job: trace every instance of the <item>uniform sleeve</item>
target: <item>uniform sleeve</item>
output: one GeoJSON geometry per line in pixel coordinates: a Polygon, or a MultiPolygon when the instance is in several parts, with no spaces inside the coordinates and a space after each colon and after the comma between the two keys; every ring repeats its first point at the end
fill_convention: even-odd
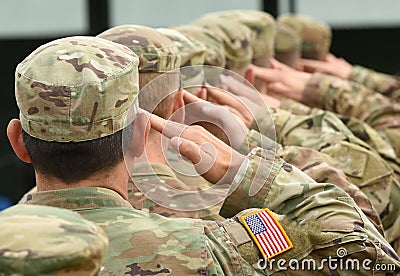
{"type": "Polygon", "coordinates": [[[352,70],[349,77],[349,80],[359,83],[392,99],[400,103],[400,82],[394,77],[388,74],[381,73],[361,66],[355,65],[352,70]]]}
{"type": "MultiPolygon", "coordinates": [[[[245,177],[239,180],[235,188],[225,202],[221,212],[223,216],[232,216],[239,217],[255,210],[243,210],[249,208],[268,208],[273,211],[276,218],[280,223],[293,244],[293,248],[279,255],[275,258],[288,266],[291,260],[313,259],[321,265],[322,260],[328,258],[337,258],[339,254],[339,249],[346,252],[346,257],[357,256],[360,260],[369,258],[375,263],[393,263],[395,268],[399,269],[399,262],[396,254],[355,203],[351,197],[342,190],[331,184],[317,183],[297,168],[286,163],[275,155],[260,149],[254,149],[250,155],[246,168],[241,174],[245,177]]],[[[265,269],[268,271],[276,271],[280,269],[276,263],[265,269]]]]}
{"type": "Polygon", "coordinates": [[[400,156],[400,143],[398,143],[400,136],[400,105],[390,100],[382,95],[361,87],[361,89],[359,84],[339,79],[339,78],[318,73],[313,75],[303,91],[302,102],[313,107],[317,107],[337,113],[357,118],[367,123],[373,128],[378,131],[383,138],[390,142],[396,152],[397,156],[400,156]]]}

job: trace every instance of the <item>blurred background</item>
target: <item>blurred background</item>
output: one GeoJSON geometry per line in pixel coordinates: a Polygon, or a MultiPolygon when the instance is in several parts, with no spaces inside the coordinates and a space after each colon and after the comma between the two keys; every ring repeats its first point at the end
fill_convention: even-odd
{"type": "Polygon", "coordinates": [[[289,12],[308,15],[327,22],[333,29],[333,39],[331,51],[335,56],[343,57],[351,63],[363,65],[379,71],[393,74],[400,72],[400,56],[398,48],[400,40],[400,0],[326,0],[322,1],[316,0],[200,0],[69,0],[2,0],[0,6],[0,51],[1,55],[0,78],[1,87],[0,100],[0,173],[1,177],[0,188],[0,209],[16,201],[35,184],[32,167],[18,160],[13,153],[6,136],[6,127],[10,119],[19,117],[14,97],[14,72],[16,65],[38,46],[56,38],[75,35],[95,35],[113,26],[124,24],[138,24],[153,27],[160,27],[188,23],[207,12],[233,9],[250,9],[267,11],[275,17],[289,12]]]}

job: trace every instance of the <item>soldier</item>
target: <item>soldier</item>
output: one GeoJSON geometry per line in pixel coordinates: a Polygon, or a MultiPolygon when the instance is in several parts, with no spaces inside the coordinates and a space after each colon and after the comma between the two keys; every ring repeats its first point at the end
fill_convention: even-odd
{"type": "Polygon", "coordinates": [[[1,227],[0,236],[1,243],[0,248],[0,275],[83,275],[100,275],[102,265],[108,244],[108,238],[102,229],[94,223],[84,219],[78,214],[69,210],[46,206],[32,206],[20,204],[9,208],[0,212],[0,223],[1,227]]]}
{"type": "Polygon", "coordinates": [[[291,28],[287,26],[281,22],[277,22],[276,27],[277,25],[277,33],[275,39],[275,53],[274,57],[279,61],[293,68],[297,68],[297,64],[299,59],[301,55],[301,43],[302,41],[300,35],[291,28]]]}
{"type": "Polygon", "coordinates": [[[303,15],[283,15],[278,18],[278,22],[285,24],[292,28],[305,40],[302,47],[304,59],[299,61],[299,64],[309,71],[313,72],[317,71],[330,74],[359,83],[392,99],[399,102],[400,98],[400,84],[396,77],[369,69],[359,65],[352,65],[342,58],[337,58],[333,55],[329,53],[329,48],[331,43],[332,33],[331,28],[323,22],[303,15]],[[311,47],[318,54],[312,55],[306,53],[311,47]]]}
{"type": "Polygon", "coordinates": [[[330,27],[325,22],[311,18],[311,17],[303,15],[290,14],[286,14],[278,17],[277,21],[292,28],[293,30],[297,32],[300,37],[302,42],[301,51],[302,51],[301,55],[303,58],[314,59],[319,60],[324,58],[329,51],[331,45],[332,37],[332,32],[330,27]]]}
{"type": "MultiPolygon", "coordinates": [[[[168,122],[155,115],[150,115],[150,122],[146,123],[147,115],[138,109],[137,56],[126,47],[99,38],[71,37],[50,42],[40,47],[19,64],[16,71],[16,99],[21,112],[20,119],[11,120],[6,133],[17,156],[26,162],[32,162],[35,168],[38,192],[27,196],[27,204],[50,205],[74,210],[103,228],[107,234],[110,242],[104,263],[103,274],[153,274],[158,273],[182,275],[214,274],[259,275],[288,268],[290,259],[314,259],[323,272],[344,270],[325,266],[325,259],[332,255],[348,260],[370,259],[373,264],[392,264],[391,270],[400,270],[399,258],[347,194],[332,185],[316,183],[296,168],[286,163],[269,151],[255,149],[246,157],[233,150],[200,127],[168,122]],[[149,126],[171,139],[171,144],[201,169],[202,160],[215,161],[203,175],[208,181],[215,183],[221,180],[232,183],[230,196],[225,200],[221,213],[236,218],[221,222],[168,218],[134,209],[127,201],[127,184],[129,176],[123,157],[123,151],[129,166],[135,157],[142,154],[149,126]],[[279,237],[271,238],[257,249],[253,241],[258,240],[252,229],[243,227],[249,219],[256,219],[264,215],[279,237]],[[257,266],[259,253],[270,259],[268,268],[257,266]],[[274,209],[277,213],[270,213],[266,210],[244,210],[253,207],[274,209]],[[201,146],[205,141],[214,146],[214,153],[201,146]],[[270,260],[280,259],[279,266],[270,260]],[[284,243],[275,246],[273,241],[284,243]]],[[[361,273],[369,274],[368,267],[360,267],[361,273]]]]}
{"type": "MultiPolygon", "coordinates": [[[[128,47],[139,56],[140,61],[139,70],[139,87],[141,91],[139,95],[140,107],[161,117],[167,119],[184,105],[182,91],[179,86],[179,75],[178,70],[181,63],[185,65],[199,65],[204,63],[205,55],[205,46],[193,38],[187,37],[173,29],[153,29],[148,27],[136,25],[124,25],[112,28],[98,35],[98,37],[120,43],[128,47]],[[167,88],[166,81],[175,81],[175,87],[167,88]],[[163,73],[171,74],[175,71],[176,78],[172,79],[163,73]],[[157,82],[163,82],[163,90],[159,89],[157,82]],[[146,66],[152,62],[163,66],[146,66]],[[166,56],[170,62],[163,62],[166,56]],[[149,49],[152,51],[150,56],[149,49]],[[169,79],[161,79],[167,77],[169,79]]],[[[223,218],[218,215],[219,207],[211,207],[207,210],[202,209],[203,199],[196,196],[200,188],[207,188],[211,185],[201,177],[189,177],[172,170],[168,165],[172,161],[166,159],[162,145],[161,134],[151,129],[146,144],[146,161],[135,164],[135,169],[128,184],[129,192],[129,201],[134,208],[148,210],[152,213],[157,213],[167,217],[180,217],[203,218],[222,220],[223,218]],[[179,196],[182,191],[188,192],[193,191],[193,198],[189,201],[179,196]],[[196,182],[195,187],[188,186],[186,182],[196,182]],[[167,201],[175,201],[171,207],[167,201]],[[176,210],[180,207],[185,210],[176,210]],[[184,183],[179,179],[184,178],[184,183]],[[180,205],[185,203],[185,207],[180,205]]],[[[214,195],[207,193],[207,197],[214,195]]],[[[196,73],[194,68],[191,72],[196,73]]],[[[182,78],[181,82],[186,81],[182,78]]]]}

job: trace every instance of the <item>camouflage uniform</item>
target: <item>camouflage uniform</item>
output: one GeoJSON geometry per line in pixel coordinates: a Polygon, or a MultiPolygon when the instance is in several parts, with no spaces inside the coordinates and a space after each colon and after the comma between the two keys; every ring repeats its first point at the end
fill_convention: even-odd
{"type": "Polygon", "coordinates": [[[277,22],[277,33],[275,39],[275,58],[279,61],[295,69],[298,60],[301,55],[301,39],[297,32],[295,32],[291,27],[287,26],[281,22],[277,22]]]}
{"type": "Polygon", "coordinates": [[[374,70],[366,68],[361,66],[353,65],[352,70],[350,74],[348,79],[361,84],[390,98],[396,101],[396,102],[400,102],[400,84],[399,80],[395,77],[390,75],[374,71],[374,70]]]}
{"type": "Polygon", "coordinates": [[[400,157],[400,145],[398,142],[400,138],[400,134],[399,130],[400,124],[400,105],[392,102],[385,97],[370,90],[354,88],[361,86],[357,83],[346,81],[336,77],[319,73],[315,73],[308,82],[303,92],[301,102],[302,102],[312,107],[316,107],[328,110],[337,113],[357,118],[367,123],[379,133],[385,140],[389,141],[395,150],[397,156],[400,157]]]}
{"type": "MultiPolygon", "coordinates": [[[[350,181],[358,186],[368,197],[380,215],[385,230],[387,230],[387,239],[391,242],[400,237],[400,229],[396,226],[400,217],[400,208],[397,207],[397,202],[400,198],[400,186],[395,174],[392,170],[379,155],[371,150],[368,145],[353,135],[335,115],[329,112],[321,112],[311,115],[294,115],[279,109],[271,108],[271,113],[274,123],[277,135],[277,141],[285,146],[290,145],[302,146],[314,149],[331,156],[335,161],[335,165],[345,172],[350,181]]],[[[270,112],[261,110],[257,115],[259,124],[263,125],[262,120],[266,117],[265,112],[270,112]]]]}
{"type": "MultiPolygon", "coordinates": [[[[50,205],[77,211],[84,217],[97,223],[107,233],[110,242],[102,271],[103,275],[172,274],[178,275],[219,274],[244,275],[264,275],[268,271],[275,271],[280,268],[275,264],[265,270],[256,267],[259,252],[240,222],[234,219],[219,222],[190,219],[174,219],[146,213],[135,209],[117,193],[110,189],[95,187],[81,187],[58,190],[41,191],[27,196],[26,204],[50,205]]],[[[221,216],[228,217],[247,214],[252,211],[245,208],[269,208],[275,211],[276,219],[282,224],[293,244],[293,248],[279,255],[288,264],[290,259],[313,258],[320,264],[327,257],[340,255],[344,258],[371,259],[373,264],[393,264],[395,270],[400,270],[400,260],[388,244],[347,194],[333,185],[316,183],[310,178],[269,151],[254,149],[240,168],[231,187],[231,193],[222,206],[221,216]],[[338,249],[346,251],[344,255],[338,253],[338,249]],[[261,189],[254,190],[255,185],[261,189]]],[[[106,122],[124,109],[119,101],[110,102],[105,99],[110,93],[118,95],[124,91],[111,86],[111,91],[107,83],[125,79],[124,73],[129,72],[126,81],[137,83],[137,57],[125,47],[97,38],[71,37],[47,44],[35,51],[17,67],[16,82],[26,79],[25,72],[30,72],[30,82],[37,84],[29,90],[27,84],[22,89],[16,84],[17,102],[23,115],[27,114],[30,107],[48,102],[51,112],[44,119],[48,126],[61,130],[71,128],[69,123],[58,124],[59,117],[53,118],[71,99],[71,93],[54,93],[62,89],[74,87],[79,83],[90,84],[91,89],[80,95],[82,104],[73,108],[82,109],[98,105],[104,108],[95,116],[101,116],[112,108],[114,113],[103,118],[106,122]],[[45,76],[38,70],[30,70],[41,66],[44,62],[49,67],[45,76]],[[26,102],[20,103],[21,94],[30,94],[26,102]],[[101,91],[103,96],[102,101],[93,96],[101,91]],[[37,89],[38,86],[48,88],[47,92],[37,89]],[[90,53],[91,59],[87,64],[86,53],[90,53]],[[125,54],[129,62],[123,63],[125,54]],[[82,69],[82,64],[88,65],[82,69]]],[[[80,136],[87,137],[95,132],[95,137],[114,133],[109,129],[90,120],[81,122],[85,130],[80,136]]],[[[42,137],[51,140],[64,141],[64,136],[56,137],[50,132],[41,132],[42,137]]],[[[30,121],[40,120],[48,110],[44,108],[30,117],[30,121]]],[[[129,89],[133,100],[137,94],[137,85],[129,89]]],[[[346,273],[342,269],[336,268],[337,273],[346,273]]],[[[71,113],[64,113],[64,119],[71,113]]],[[[125,82],[118,85],[124,88],[125,82]]],[[[25,129],[29,135],[31,129],[25,129]]]]}
{"type": "MultiPolygon", "coordinates": [[[[337,162],[328,155],[309,148],[297,146],[283,146],[277,145],[277,154],[285,161],[297,167],[319,183],[332,183],[339,187],[349,194],[364,213],[373,224],[377,228],[379,232],[383,234],[383,228],[381,220],[376,210],[373,206],[371,202],[361,189],[355,185],[350,181],[342,170],[338,168],[337,162]]],[[[258,132],[254,130],[251,130],[247,138],[247,140],[242,147],[250,146],[250,148],[261,147],[268,149],[269,145],[271,145],[271,140],[258,132]]]]}
{"type": "Polygon", "coordinates": [[[97,275],[101,270],[108,243],[108,238],[102,229],[92,222],[86,220],[76,213],[63,209],[43,206],[16,205],[0,212],[0,223],[1,227],[0,236],[1,243],[0,248],[0,275],[73,275],[97,275]]]}
{"type": "Polygon", "coordinates": [[[302,40],[302,58],[322,59],[329,51],[331,44],[332,33],[330,27],[325,23],[321,21],[318,21],[308,16],[291,14],[287,14],[278,17],[277,21],[282,23],[290,27],[298,33],[302,40]]]}

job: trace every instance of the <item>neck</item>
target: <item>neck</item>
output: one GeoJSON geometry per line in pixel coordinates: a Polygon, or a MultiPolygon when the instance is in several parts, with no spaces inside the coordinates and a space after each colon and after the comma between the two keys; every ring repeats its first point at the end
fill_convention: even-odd
{"type": "Polygon", "coordinates": [[[166,160],[162,151],[162,134],[153,130],[150,131],[145,147],[146,149],[146,154],[148,162],[153,163],[160,163],[167,164],[166,160]]]}
{"type": "Polygon", "coordinates": [[[107,188],[113,190],[121,195],[124,199],[128,199],[127,190],[127,185],[129,177],[124,162],[121,162],[115,167],[105,172],[98,173],[87,178],[87,179],[71,183],[68,184],[57,178],[46,176],[36,172],[36,177],[37,189],[40,193],[40,191],[46,191],[64,189],[84,187],[98,187],[107,188]]]}

